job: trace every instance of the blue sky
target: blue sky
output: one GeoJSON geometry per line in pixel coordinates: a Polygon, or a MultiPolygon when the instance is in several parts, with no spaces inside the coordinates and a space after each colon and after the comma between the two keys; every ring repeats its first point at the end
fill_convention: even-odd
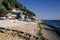
{"type": "Polygon", "coordinates": [[[18,2],[21,2],[25,7],[26,5],[26,8],[32,11],[36,14],[37,18],[43,20],[60,20],[60,0],[18,0],[18,2]]]}

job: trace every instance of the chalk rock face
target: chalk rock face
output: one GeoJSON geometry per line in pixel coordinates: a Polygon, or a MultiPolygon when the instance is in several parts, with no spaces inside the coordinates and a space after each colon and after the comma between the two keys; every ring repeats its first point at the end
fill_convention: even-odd
{"type": "Polygon", "coordinates": [[[0,33],[0,40],[25,40],[23,39],[22,39],[16,36],[14,37],[5,33],[0,33]]]}
{"type": "Polygon", "coordinates": [[[33,22],[27,22],[15,20],[0,20],[0,27],[11,29],[20,31],[31,34],[32,35],[36,36],[37,34],[38,29],[39,31],[37,23],[33,22]]]}

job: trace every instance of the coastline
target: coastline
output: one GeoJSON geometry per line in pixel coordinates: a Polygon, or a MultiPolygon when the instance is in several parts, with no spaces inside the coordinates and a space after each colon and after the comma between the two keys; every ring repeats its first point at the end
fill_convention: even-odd
{"type": "MultiPolygon", "coordinates": [[[[5,32],[5,33],[2,33],[0,32],[0,34],[4,34],[0,36],[7,35],[7,38],[8,36],[10,37],[9,34],[10,34],[10,31],[8,31],[9,29],[12,30],[12,29],[16,31],[20,31],[23,32],[24,34],[21,34],[21,35],[24,35],[25,34],[25,35],[27,34],[30,35],[34,37],[36,36],[37,37],[37,35],[36,34],[39,28],[37,28],[38,26],[36,22],[25,22],[25,21],[19,21],[18,20],[16,21],[16,20],[0,20],[0,27],[2,27],[2,29],[4,29],[3,32],[5,32]],[[6,27],[8,30],[6,30],[6,27]],[[9,32],[7,33],[7,32],[9,32]],[[6,30],[6,31],[5,30],[6,30]],[[6,31],[7,31],[7,32],[6,31]],[[7,34],[8,34],[8,35],[7,34]]],[[[1,39],[4,38],[5,39],[6,36],[5,37],[3,37],[1,39]]],[[[9,38],[5,40],[9,40],[9,38]]],[[[20,34],[19,32],[17,35],[20,34]]],[[[13,36],[12,39],[14,40],[13,36]]],[[[17,38],[20,38],[17,36],[17,38]]],[[[14,33],[13,31],[12,33],[14,33]]],[[[27,36],[24,36],[27,37],[27,36]]],[[[18,40],[18,39],[17,39],[18,40]]],[[[19,39],[20,40],[20,39],[19,39]]],[[[23,39],[22,40],[23,40],[23,39]]]]}
{"type": "MultiPolygon", "coordinates": [[[[10,20],[12,21],[8,20],[0,20],[0,27],[2,27],[7,28],[12,30],[12,29],[21,31],[27,33],[29,33],[29,35],[32,35],[40,37],[40,40],[60,40],[60,37],[52,30],[55,30],[51,28],[46,26],[46,25],[43,24],[43,21],[30,22],[20,21],[15,21],[17,20],[14,21],[10,20]],[[37,34],[39,31],[39,35],[37,34]],[[4,25],[5,25],[5,26],[4,27],[4,25]]],[[[6,34],[8,38],[9,36],[8,40],[10,38],[11,40],[10,36],[11,37],[11,35],[5,33],[1,33],[0,31],[1,38],[0,36],[1,40],[2,38],[6,39],[6,34]],[[4,37],[2,36],[5,35],[4,37]]],[[[16,39],[19,39],[20,39],[18,36],[16,36],[16,38],[16,39]]],[[[13,37],[12,38],[14,40],[16,40],[13,38],[15,38],[15,37],[13,37]]],[[[25,39],[21,39],[22,40],[23,40],[25,39]]],[[[13,31],[13,33],[14,33],[14,32],[13,31]]]]}
{"type": "Polygon", "coordinates": [[[60,40],[60,36],[57,35],[55,31],[54,33],[54,29],[50,27],[49,28],[46,24],[45,26],[43,22],[42,25],[40,22],[40,27],[42,28],[41,32],[46,39],[51,40],[60,40]]]}
{"type": "Polygon", "coordinates": [[[58,31],[58,27],[53,26],[48,24],[44,24],[50,27],[52,29],[53,29],[54,32],[56,32],[56,34],[60,36],[60,32],[58,31]]]}

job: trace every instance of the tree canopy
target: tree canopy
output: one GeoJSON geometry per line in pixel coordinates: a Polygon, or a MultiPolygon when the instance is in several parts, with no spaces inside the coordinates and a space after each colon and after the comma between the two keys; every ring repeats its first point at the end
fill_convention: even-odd
{"type": "MultiPolygon", "coordinates": [[[[0,0],[0,11],[1,9],[5,11],[7,11],[5,10],[9,11],[13,8],[11,7],[15,7],[14,6],[20,9],[21,11],[26,12],[26,15],[31,16],[36,16],[33,12],[29,10],[24,6],[23,5],[22,3],[18,2],[16,1],[18,0],[0,0]]],[[[4,14],[3,11],[2,14],[4,14]]],[[[0,13],[1,15],[1,11],[0,13]]]]}

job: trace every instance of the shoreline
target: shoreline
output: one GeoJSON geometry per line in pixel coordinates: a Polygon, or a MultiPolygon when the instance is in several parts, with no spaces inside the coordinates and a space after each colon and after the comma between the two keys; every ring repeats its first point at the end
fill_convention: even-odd
{"type": "Polygon", "coordinates": [[[48,24],[44,24],[47,26],[51,28],[52,30],[53,28],[54,33],[55,31],[57,35],[60,36],[60,32],[56,29],[59,28],[48,24]]]}
{"type": "Polygon", "coordinates": [[[42,24],[40,24],[40,26],[42,29],[41,33],[42,33],[45,38],[49,40],[60,40],[60,36],[59,36],[55,33],[53,27],[52,30],[50,26],[49,28],[46,24],[45,26],[42,22],[42,24]]]}
{"type": "MultiPolygon", "coordinates": [[[[54,29],[53,28],[51,29],[51,27],[48,27],[47,25],[44,25],[42,21],[39,22],[38,20],[37,22],[25,22],[25,21],[16,21],[16,20],[15,21],[12,21],[12,20],[3,20],[4,21],[0,20],[0,27],[8,28],[9,29],[19,30],[26,33],[28,33],[35,36],[37,36],[40,37],[40,40],[59,40],[60,38],[54,31],[54,29]],[[35,34],[39,32],[39,35],[38,34],[35,34]],[[5,26],[4,26],[5,25],[5,26]],[[40,35],[40,36],[39,35],[40,35]]],[[[0,33],[1,34],[1,33],[0,33]]]]}
{"type": "MultiPolygon", "coordinates": [[[[14,29],[14,30],[18,30],[24,32],[24,33],[28,33],[29,35],[32,35],[33,37],[38,36],[36,34],[38,30],[38,28],[37,27],[39,26],[37,24],[36,22],[15,21],[15,20],[0,20],[0,27],[3,27],[2,29],[7,28],[8,31],[10,28],[11,30],[14,29]]],[[[5,37],[1,37],[5,39],[5,37]]],[[[22,35],[25,35],[25,34],[22,34],[22,35]]],[[[4,29],[3,31],[5,31],[4,29]]],[[[6,35],[6,33],[4,33],[6,35]]],[[[10,32],[10,31],[9,32],[10,32]]],[[[14,32],[13,32],[14,33],[14,32]]],[[[1,34],[1,33],[0,33],[1,34]]],[[[20,33],[19,33],[20,34],[20,33]]],[[[2,36],[2,35],[1,35],[2,36]]],[[[8,36],[9,36],[9,35],[8,36]]]]}

